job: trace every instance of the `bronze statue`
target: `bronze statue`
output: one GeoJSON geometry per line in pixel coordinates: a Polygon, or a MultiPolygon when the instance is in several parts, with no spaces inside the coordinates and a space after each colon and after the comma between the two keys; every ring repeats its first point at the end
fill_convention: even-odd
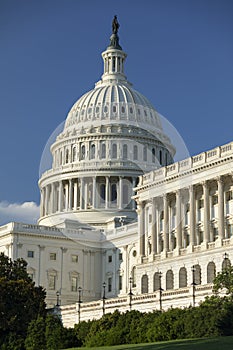
{"type": "Polygon", "coordinates": [[[117,19],[117,16],[115,15],[113,20],[112,23],[112,32],[113,34],[117,34],[118,30],[120,26],[117,19]]]}

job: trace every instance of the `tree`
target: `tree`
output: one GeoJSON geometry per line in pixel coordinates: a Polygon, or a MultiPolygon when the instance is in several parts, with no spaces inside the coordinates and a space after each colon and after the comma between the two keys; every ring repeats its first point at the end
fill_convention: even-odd
{"type": "Polygon", "coordinates": [[[43,317],[38,317],[38,318],[30,322],[27,333],[27,336],[25,340],[25,344],[26,350],[38,350],[38,349],[42,350],[46,350],[45,328],[45,322],[43,317]]]}
{"type": "MultiPolygon", "coordinates": [[[[36,287],[35,284],[27,273],[27,263],[23,259],[19,259],[13,261],[2,253],[0,255],[0,346],[3,345],[10,344],[10,338],[18,339],[19,343],[23,343],[27,333],[27,329],[30,322],[40,316],[44,317],[46,313],[45,306],[45,290],[41,287],[36,287]]],[[[10,350],[10,345],[5,348],[10,350]]],[[[19,347],[15,347],[15,349],[22,349],[19,347]]]]}
{"type": "Polygon", "coordinates": [[[228,264],[223,270],[222,272],[218,273],[218,275],[214,278],[213,282],[214,286],[213,285],[213,290],[215,293],[219,293],[220,291],[225,289],[226,293],[227,294],[233,296],[233,266],[230,264],[228,264]]]}

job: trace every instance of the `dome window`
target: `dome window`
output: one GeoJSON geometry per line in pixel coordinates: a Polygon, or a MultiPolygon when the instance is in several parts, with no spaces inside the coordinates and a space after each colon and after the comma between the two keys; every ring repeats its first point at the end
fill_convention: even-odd
{"type": "Polygon", "coordinates": [[[152,163],[155,163],[155,148],[152,148],[152,163]]]}
{"type": "Polygon", "coordinates": [[[144,115],[147,116],[147,113],[145,109],[144,111],[144,115]]]}
{"type": "Polygon", "coordinates": [[[134,160],[138,160],[138,149],[137,145],[134,145],[133,152],[133,158],[134,160]]]}
{"type": "Polygon", "coordinates": [[[96,113],[99,113],[99,107],[97,105],[96,109],[96,113]]]}
{"type": "Polygon", "coordinates": [[[83,110],[82,108],[81,115],[83,116],[85,112],[84,108],[83,110]]]}
{"type": "Polygon", "coordinates": [[[106,105],[104,108],[104,112],[107,113],[108,111],[108,107],[106,105]]]}
{"type": "Polygon", "coordinates": [[[129,110],[132,115],[133,113],[133,108],[131,106],[129,110]]]}
{"type": "Polygon", "coordinates": [[[73,150],[73,162],[76,161],[77,151],[76,147],[74,147],[73,150]]]}
{"type": "Polygon", "coordinates": [[[92,108],[89,108],[88,110],[88,114],[91,114],[92,110],[92,108]]]}
{"type": "Polygon", "coordinates": [[[106,157],[106,145],[103,143],[101,146],[101,159],[105,159],[106,157]]]}
{"type": "Polygon", "coordinates": [[[90,159],[95,159],[95,144],[92,144],[91,146],[90,159]]]}
{"type": "Polygon", "coordinates": [[[117,158],[117,145],[115,144],[113,144],[112,149],[112,158],[115,159],[117,158]]]}
{"type": "Polygon", "coordinates": [[[81,160],[84,160],[85,158],[85,145],[82,145],[81,150],[81,160]]]}
{"type": "Polygon", "coordinates": [[[67,148],[66,152],[65,163],[67,164],[69,161],[69,151],[67,148]]]}
{"type": "Polygon", "coordinates": [[[124,144],[123,147],[123,159],[127,159],[128,157],[128,148],[126,144],[124,144]]]}
{"type": "Polygon", "coordinates": [[[159,154],[159,160],[161,166],[163,162],[162,157],[162,152],[160,149],[159,154]]]}
{"type": "Polygon", "coordinates": [[[140,109],[138,109],[138,115],[140,115],[140,109]]]}
{"type": "Polygon", "coordinates": [[[123,105],[121,108],[122,113],[125,113],[125,107],[123,105]]]}
{"type": "Polygon", "coordinates": [[[147,161],[147,146],[144,146],[143,149],[143,161],[147,161]]]}
{"type": "Polygon", "coordinates": [[[116,106],[113,106],[113,112],[116,113],[116,106]]]}

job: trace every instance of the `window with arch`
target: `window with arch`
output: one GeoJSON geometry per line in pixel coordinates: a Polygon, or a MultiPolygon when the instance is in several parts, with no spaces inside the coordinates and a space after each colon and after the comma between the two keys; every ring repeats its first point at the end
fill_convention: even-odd
{"type": "Polygon", "coordinates": [[[197,265],[194,265],[194,282],[197,284],[195,285],[200,285],[201,283],[201,268],[199,264],[195,264],[197,265]]]}
{"type": "Polygon", "coordinates": [[[128,157],[128,147],[125,143],[123,146],[123,159],[127,159],[128,157]]]}
{"type": "Polygon", "coordinates": [[[133,158],[134,160],[138,160],[138,146],[136,145],[134,145],[133,150],[133,158]]]}
{"type": "Polygon", "coordinates": [[[187,271],[185,267],[181,267],[179,271],[179,288],[187,287],[187,271]]]}
{"type": "Polygon", "coordinates": [[[147,161],[147,146],[144,146],[143,149],[143,161],[147,161]]]}
{"type": "Polygon", "coordinates": [[[85,145],[82,145],[81,148],[81,160],[84,160],[85,158],[85,145]]]}
{"type": "Polygon", "coordinates": [[[66,152],[65,155],[66,153],[65,160],[66,165],[69,161],[69,151],[70,150],[66,149],[66,152]]]}
{"type": "Polygon", "coordinates": [[[207,266],[207,283],[212,283],[214,278],[215,278],[216,274],[216,267],[214,262],[209,262],[207,266]]]}
{"type": "Polygon", "coordinates": [[[166,290],[174,289],[174,275],[172,270],[171,269],[167,271],[166,276],[166,290]]]}
{"type": "Polygon", "coordinates": [[[73,151],[72,160],[73,162],[76,161],[77,155],[77,150],[76,145],[74,148],[73,146],[73,151]]]}
{"type": "Polygon", "coordinates": [[[144,274],[141,279],[141,292],[142,294],[147,293],[148,293],[148,283],[149,285],[148,280],[148,275],[146,274],[144,274]]]}
{"type": "Polygon", "coordinates": [[[152,163],[155,163],[156,159],[155,154],[155,148],[152,148],[152,163]]]}
{"type": "Polygon", "coordinates": [[[107,144],[103,143],[101,145],[101,159],[105,159],[106,157],[106,145],[107,144]]]}
{"type": "Polygon", "coordinates": [[[90,155],[90,159],[95,159],[95,144],[91,144],[91,150],[90,155]]]}
{"type": "Polygon", "coordinates": [[[156,291],[160,289],[160,281],[159,272],[155,272],[154,274],[153,281],[153,291],[156,291]]]}
{"type": "Polygon", "coordinates": [[[226,269],[231,266],[231,263],[229,258],[225,257],[223,260],[222,265],[222,270],[226,269]]]}
{"type": "Polygon", "coordinates": [[[112,146],[112,158],[115,159],[117,158],[117,146],[118,145],[114,144],[112,146]]]}

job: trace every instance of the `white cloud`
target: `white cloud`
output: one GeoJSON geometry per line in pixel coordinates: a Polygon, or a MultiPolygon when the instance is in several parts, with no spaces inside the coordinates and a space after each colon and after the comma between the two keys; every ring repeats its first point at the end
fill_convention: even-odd
{"type": "Polygon", "coordinates": [[[0,202],[0,225],[2,225],[12,221],[28,223],[36,223],[39,217],[40,212],[39,207],[35,202],[13,203],[4,202],[0,202]]]}

